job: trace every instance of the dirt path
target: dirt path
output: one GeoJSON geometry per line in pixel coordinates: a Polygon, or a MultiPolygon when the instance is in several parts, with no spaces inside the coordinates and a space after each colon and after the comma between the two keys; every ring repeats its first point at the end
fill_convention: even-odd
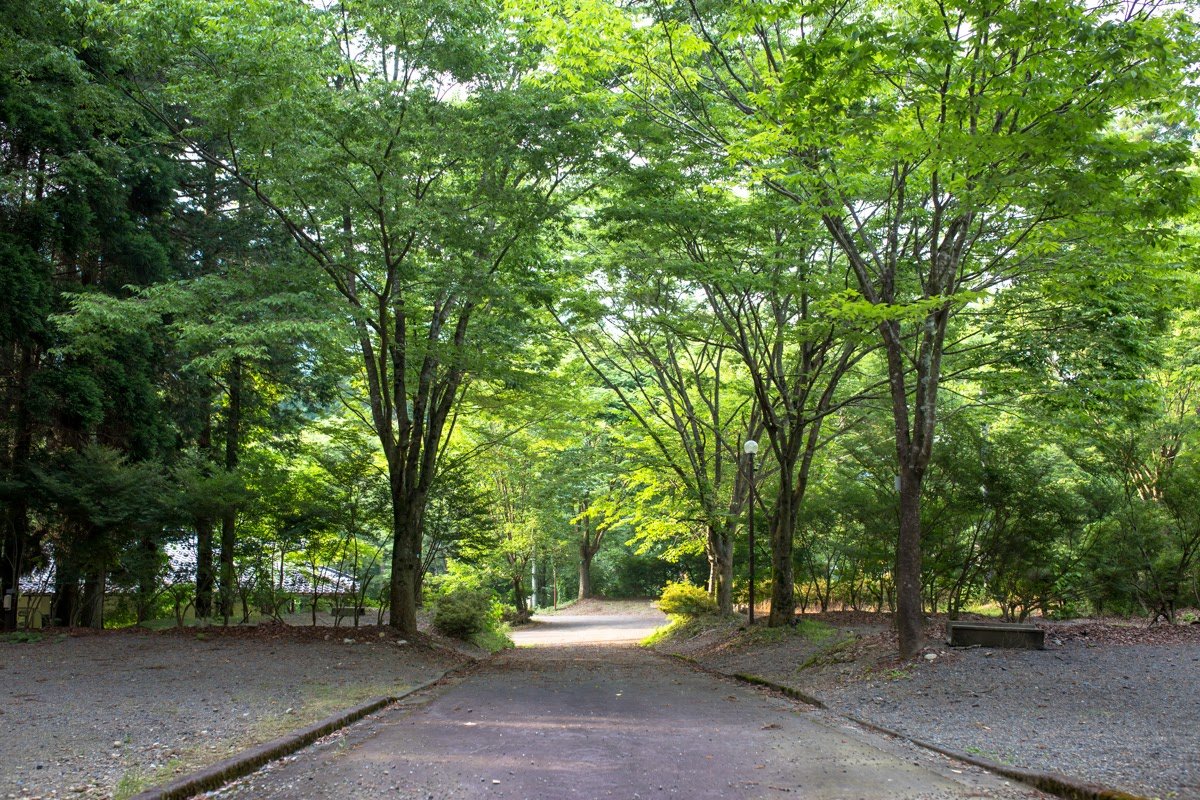
{"type": "MultiPolygon", "coordinates": [[[[219,792],[221,798],[502,798],[769,798],[795,793],[806,798],[876,798],[1043,797],[961,765],[907,750],[775,696],[720,679],[632,646],[574,645],[517,649],[484,663],[456,681],[373,717],[219,792]]],[[[585,639],[588,629],[574,622],[540,631],[552,639],[585,639]]],[[[624,627],[595,617],[597,637],[615,636],[624,627]]]]}

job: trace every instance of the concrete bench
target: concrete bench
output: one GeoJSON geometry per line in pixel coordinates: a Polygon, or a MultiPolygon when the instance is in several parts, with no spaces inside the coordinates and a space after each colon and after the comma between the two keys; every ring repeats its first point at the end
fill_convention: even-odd
{"type": "Polygon", "coordinates": [[[963,647],[976,646],[1000,648],[1031,649],[1044,649],[1044,631],[1033,624],[1025,624],[967,621],[951,621],[946,624],[947,644],[952,647],[963,647]]]}
{"type": "Polygon", "coordinates": [[[345,617],[358,617],[367,614],[367,608],[360,606],[336,606],[331,608],[331,613],[339,620],[345,617]]]}

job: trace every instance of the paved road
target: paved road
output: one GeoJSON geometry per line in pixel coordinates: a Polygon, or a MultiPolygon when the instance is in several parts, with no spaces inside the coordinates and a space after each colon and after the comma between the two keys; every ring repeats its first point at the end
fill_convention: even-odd
{"type": "Polygon", "coordinates": [[[667,615],[575,615],[555,614],[535,617],[533,622],[513,630],[511,637],[518,647],[536,646],[534,647],[586,644],[630,644],[639,642],[666,623],[667,615]]]}
{"type": "MultiPolygon", "coordinates": [[[[841,723],[836,718],[764,692],[715,677],[635,647],[606,644],[517,649],[487,661],[458,679],[374,716],[219,793],[224,798],[539,798],[690,798],[866,798],[1043,797],[1038,793],[1020,790],[982,772],[888,742],[841,723]]],[[[598,626],[612,631],[613,622],[597,620],[598,626]]]]}

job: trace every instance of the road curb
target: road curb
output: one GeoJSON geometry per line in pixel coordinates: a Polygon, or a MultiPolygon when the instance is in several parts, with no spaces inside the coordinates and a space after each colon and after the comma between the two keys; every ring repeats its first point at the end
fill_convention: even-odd
{"type": "MultiPolygon", "coordinates": [[[[833,714],[877,733],[909,742],[917,746],[987,770],[997,774],[1069,800],[1149,800],[1142,796],[1079,780],[1055,773],[1041,772],[1003,764],[919,739],[914,737],[850,715],[832,711],[819,699],[784,685],[755,675],[719,673],[749,684],[765,687],[810,705],[829,711],[833,714]]],[[[702,669],[707,669],[692,660],[679,656],[674,656],[702,669]]]]}
{"type": "Polygon", "coordinates": [[[736,673],[731,676],[738,680],[753,685],[762,686],[780,692],[787,696],[804,703],[822,709],[827,709],[827,705],[815,697],[790,687],[767,680],[755,675],[743,673],[736,673]]]}
{"type": "Polygon", "coordinates": [[[310,725],[259,745],[254,746],[216,763],[134,795],[130,800],[183,800],[204,792],[212,791],[238,778],[246,776],[271,762],[293,753],[324,737],[400,700],[431,687],[458,672],[475,665],[474,661],[468,661],[444,671],[439,675],[394,696],[379,697],[337,713],[310,725]]]}
{"type": "Polygon", "coordinates": [[[722,678],[731,678],[741,682],[769,689],[783,694],[793,699],[818,708],[826,709],[825,704],[818,699],[799,690],[747,673],[729,673],[705,666],[693,658],[675,653],[662,653],[651,651],[660,656],[664,656],[684,663],[696,670],[722,678]]]}

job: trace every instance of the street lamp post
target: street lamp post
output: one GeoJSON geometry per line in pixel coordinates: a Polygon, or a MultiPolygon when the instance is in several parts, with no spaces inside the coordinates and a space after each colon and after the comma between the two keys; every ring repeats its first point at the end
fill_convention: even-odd
{"type": "Polygon", "coordinates": [[[753,440],[745,440],[743,447],[744,453],[748,456],[749,468],[749,508],[748,531],[749,561],[749,602],[748,623],[751,627],[754,623],[755,601],[755,548],[754,525],[754,461],[758,448],[758,443],[753,440]]]}

